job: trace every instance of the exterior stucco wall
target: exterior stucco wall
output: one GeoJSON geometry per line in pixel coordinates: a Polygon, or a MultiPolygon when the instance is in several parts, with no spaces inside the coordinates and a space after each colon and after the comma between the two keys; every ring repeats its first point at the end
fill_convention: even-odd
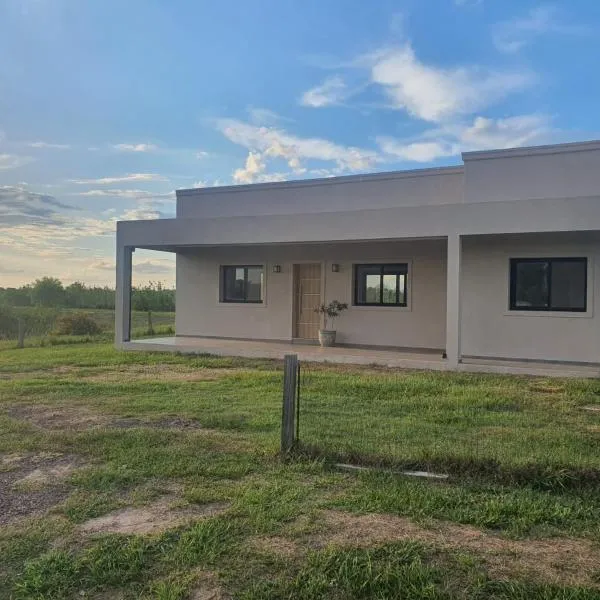
{"type": "Polygon", "coordinates": [[[597,142],[572,145],[485,152],[464,155],[465,169],[465,203],[512,201],[518,201],[543,198],[548,199],[596,196],[600,187],[600,149],[597,142]]]}
{"type": "Polygon", "coordinates": [[[321,262],[323,279],[322,293],[326,302],[335,299],[351,305],[336,323],[339,342],[349,344],[443,349],[445,345],[446,295],[446,240],[430,240],[428,241],[277,246],[210,248],[200,248],[177,254],[177,305],[176,328],[178,335],[192,335],[260,339],[290,340],[292,336],[293,264],[297,262],[321,262]],[[357,262],[409,262],[409,307],[352,307],[352,265],[357,262]],[[263,264],[265,268],[265,302],[261,305],[219,303],[219,265],[236,264],[263,264]],[[281,273],[272,273],[273,264],[281,265],[281,273]],[[340,264],[340,272],[332,272],[331,263],[340,264]]]}
{"type": "Polygon", "coordinates": [[[575,234],[548,234],[513,236],[492,236],[468,237],[463,240],[461,288],[462,316],[461,342],[463,356],[587,362],[600,362],[600,316],[598,312],[598,300],[600,296],[600,233],[579,233],[575,234]],[[559,257],[564,256],[588,256],[588,300],[586,313],[530,313],[509,310],[509,259],[525,257],[559,257]]]}
{"type": "Polygon", "coordinates": [[[308,181],[230,186],[189,190],[178,190],[177,195],[177,218],[212,218],[225,217],[306,214],[379,208],[384,208],[461,203],[463,199],[463,166],[454,168],[433,169],[343,177],[308,181]]]}

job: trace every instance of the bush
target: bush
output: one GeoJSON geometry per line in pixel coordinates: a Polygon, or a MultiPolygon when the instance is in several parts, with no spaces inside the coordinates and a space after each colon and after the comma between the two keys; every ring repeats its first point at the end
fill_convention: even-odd
{"type": "Polygon", "coordinates": [[[101,328],[91,315],[83,312],[75,312],[77,313],[62,314],[56,321],[56,333],[59,335],[78,335],[82,336],[87,335],[96,335],[101,333],[101,328]]]}
{"type": "Polygon", "coordinates": [[[44,335],[48,333],[52,330],[57,314],[57,310],[53,309],[33,307],[21,307],[17,308],[0,305],[0,339],[16,339],[18,334],[18,323],[19,319],[22,321],[25,332],[27,336],[36,335],[44,335]]]}

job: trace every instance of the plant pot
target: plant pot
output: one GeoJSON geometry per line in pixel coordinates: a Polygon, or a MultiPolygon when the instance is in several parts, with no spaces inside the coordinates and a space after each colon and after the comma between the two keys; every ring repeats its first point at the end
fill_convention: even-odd
{"type": "Polygon", "coordinates": [[[319,330],[318,334],[320,345],[323,347],[327,347],[335,345],[336,335],[336,330],[319,330]]]}

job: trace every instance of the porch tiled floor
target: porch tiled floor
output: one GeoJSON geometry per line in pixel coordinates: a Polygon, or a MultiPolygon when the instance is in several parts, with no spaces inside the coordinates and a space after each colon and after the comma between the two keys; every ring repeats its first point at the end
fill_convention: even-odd
{"type": "MultiPolygon", "coordinates": [[[[155,351],[166,351],[188,353],[203,353],[221,356],[235,356],[247,358],[259,358],[282,359],[285,354],[295,353],[301,361],[345,364],[386,366],[392,368],[434,370],[442,371],[449,370],[447,361],[441,357],[441,353],[392,350],[381,350],[340,347],[323,348],[313,345],[195,337],[163,337],[135,340],[123,344],[122,348],[126,350],[155,351]]],[[[459,366],[459,371],[513,374],[528,374],[546,377],[600,377],[600,366],[575,365],[564,363],[554,363],[473,359],[465,359],[459,366]]]]}

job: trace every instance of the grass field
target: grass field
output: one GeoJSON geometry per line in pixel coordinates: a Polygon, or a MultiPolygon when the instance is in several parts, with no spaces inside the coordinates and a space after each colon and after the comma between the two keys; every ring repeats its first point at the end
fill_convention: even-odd
{"type": "MultiPolygon", "coordinates": [[[[117,353],[109,344],[87,344],[0,351],[0,598],[91,598],[224,599],[422,599],[479,598],[570,600],[600,598],[600,486],[593,480],[581,485],[541,485],[537,472],[532,480],[491,477],[481,467],[439,483],[417,480],[383,472],[337,472],[326,458],[297,458],[284,461],[278,457],[282,367],[276,362],[160,354],[117,353]]],[[[313,366],[302,431],[308,442],[320,441],[328,456],[345,453],[344,436],[388,426],[371,420],[377,400],[403,430],[404,450],[420,460],[435,439],[433,456],[455,455],[461,468],[468,464],[465,454],[471,424],[485,439],[481,451],[513,473],[526,464],[591,473],[598,467],[600,412],[579,410],[582,405],[598,405],[599,382],[391,371],[313,366]],[[518,428],[523,451],[507,450],[485,427],[518,428]],[[468,407],[482,403],[495,409],[474,419],[468,407]],[[538,425],[539,436],[526,435],[538,425]]],[[[364,454],[379,455],[377,432],[365,440],[364,454]]]]}

